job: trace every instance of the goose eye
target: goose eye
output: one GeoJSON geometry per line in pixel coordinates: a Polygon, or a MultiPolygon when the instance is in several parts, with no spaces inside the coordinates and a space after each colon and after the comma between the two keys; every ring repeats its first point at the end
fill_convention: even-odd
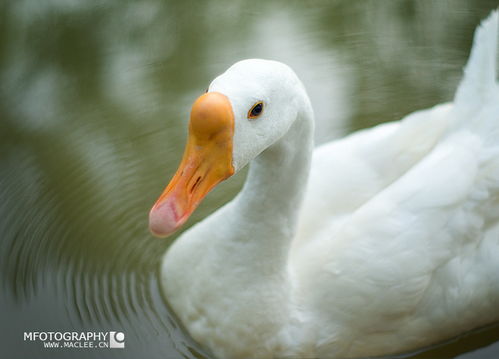
{"type": "Polygon", "coordinates": [[[261,102],[258,102],[254,105],[253,106],[248,113],[248,119],[253,119],[259,117],[263,111],[263,102],[259,101],[261,102]]]}

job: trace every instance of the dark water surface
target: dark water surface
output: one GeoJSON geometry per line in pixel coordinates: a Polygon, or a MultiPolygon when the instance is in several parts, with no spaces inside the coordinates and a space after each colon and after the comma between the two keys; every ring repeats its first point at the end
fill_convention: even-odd
{"type": "MultiPolygon", "coordinates": [[[[192,1],[11,0],[0,3],[0,358],[205,358],[201,351],[179,327],[165,305],[157,283],[160,258],[172,240],[153,239],[148,232],[148,211],[178,165],[183,148],[190,105],[206,88],[211,80],[237,60],[252,57],[278,59],[291,65],[306,84],[317,115],[317,143],[333,139],[357,129],[397,119],[410,112],[450,100],[461,75],[471,43],[474,27],[496,6],[498,1],[457,0],[453,1],[192,1]],[[23,341],[24,331],[108,331],[125,332],[126,349],[47,349],[39,342],[23,341]]],[[[499,328],[482,331],[416,356],[420,358],[499,358],[499,328]]],[[[236,194],[245,179],[243,173],[225,182],[209,196],[187,225],[200,220],[236,194]]]]}

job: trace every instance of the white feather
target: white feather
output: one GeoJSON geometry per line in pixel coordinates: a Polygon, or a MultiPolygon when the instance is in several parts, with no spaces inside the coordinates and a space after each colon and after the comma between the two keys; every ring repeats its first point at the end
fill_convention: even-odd
{"type": "Polygon", "coordinates": [[[495,74],[499,16],[496,10],[477,30],[471,55],[454,102],[411,114],[399,122],[377,126],[312,150],[313,115],[307,95],[293,72],[285,65],[265,60],[248,60],[237,63],[212,83],[209,90],[223,93],[231,100],[236,120],[234,152],[235,165],[238,170],[251,161],[247,182],[239,195],[231,202],[183,234],[165,255],[162,267],[162,283],[167,299],[193,338],[221,358],[317,357],[334,358],[353,358],[382,355],[414,350],[445,340],[464,332],[499,320],[499,92],[495,74]],[[267,109],[258,121],[247,121],[246,114],[252,103],[262,98],[267,109]]]}

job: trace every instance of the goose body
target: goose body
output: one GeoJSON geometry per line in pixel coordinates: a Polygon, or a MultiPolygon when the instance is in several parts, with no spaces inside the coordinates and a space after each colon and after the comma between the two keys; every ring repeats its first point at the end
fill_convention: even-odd
{"type": "Polygon", "coordinates": [[[251,162],[244,189],[229,203],[182,234],[165,253],[161,269],[161,282],[168,302],[193,338],[219,358],[261,358],[288,357],[357,358],[407,352],[423,348],[479,327],[499,321],[499,87],[496,81],[498,14],[496,10],[477,30],[471,55],[453,102],[414,113],[397,122],[381,125],[313,149],[313,113],[306,92],[293,71],[281,63],[263,60],[239,61],[212,82],[207,93],[197,100],[191,113],[189,141],[179,170],[150,213],[150,228],[157,235],[168,235],[179,227],[213,186],[251,162]]]}

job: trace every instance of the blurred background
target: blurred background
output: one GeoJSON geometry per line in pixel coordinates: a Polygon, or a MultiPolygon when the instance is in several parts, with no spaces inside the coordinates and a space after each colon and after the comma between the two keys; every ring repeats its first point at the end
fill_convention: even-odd
{"type": "MultiPolygon", "coordinates": [[[[239,59],[254,57],[281,60],[294,68],[309,92],[317,116],[317,143],[337,138],[358,129],[398,119],[415,110],[451,100],[469,52],[474,28],[497,4],[497,0],[345,1],[308,0],[294,1],[108,0],[14,0],[0,2],[0,343],[3,358],[209,358],[182,329],[168,309],[158,286],[158,268],[162,255],[174,238],[159,240],[148,234],[148,211],[176,169],[183,150],[190,105],[205,90],[213,78],[239,59]],[[23,342],[23,333],[30,331],[118,331],[126,333],[126,349],[44,349],[41,342],[23,342]]],[[[411,357],[416,358],[497,358],[499,354],[499,327],[491,327],[411,357]]],[[[184,229],[201,219],[234,196],[241,187],[245,173],[239,173],[211,193],[184,229]]]]}

